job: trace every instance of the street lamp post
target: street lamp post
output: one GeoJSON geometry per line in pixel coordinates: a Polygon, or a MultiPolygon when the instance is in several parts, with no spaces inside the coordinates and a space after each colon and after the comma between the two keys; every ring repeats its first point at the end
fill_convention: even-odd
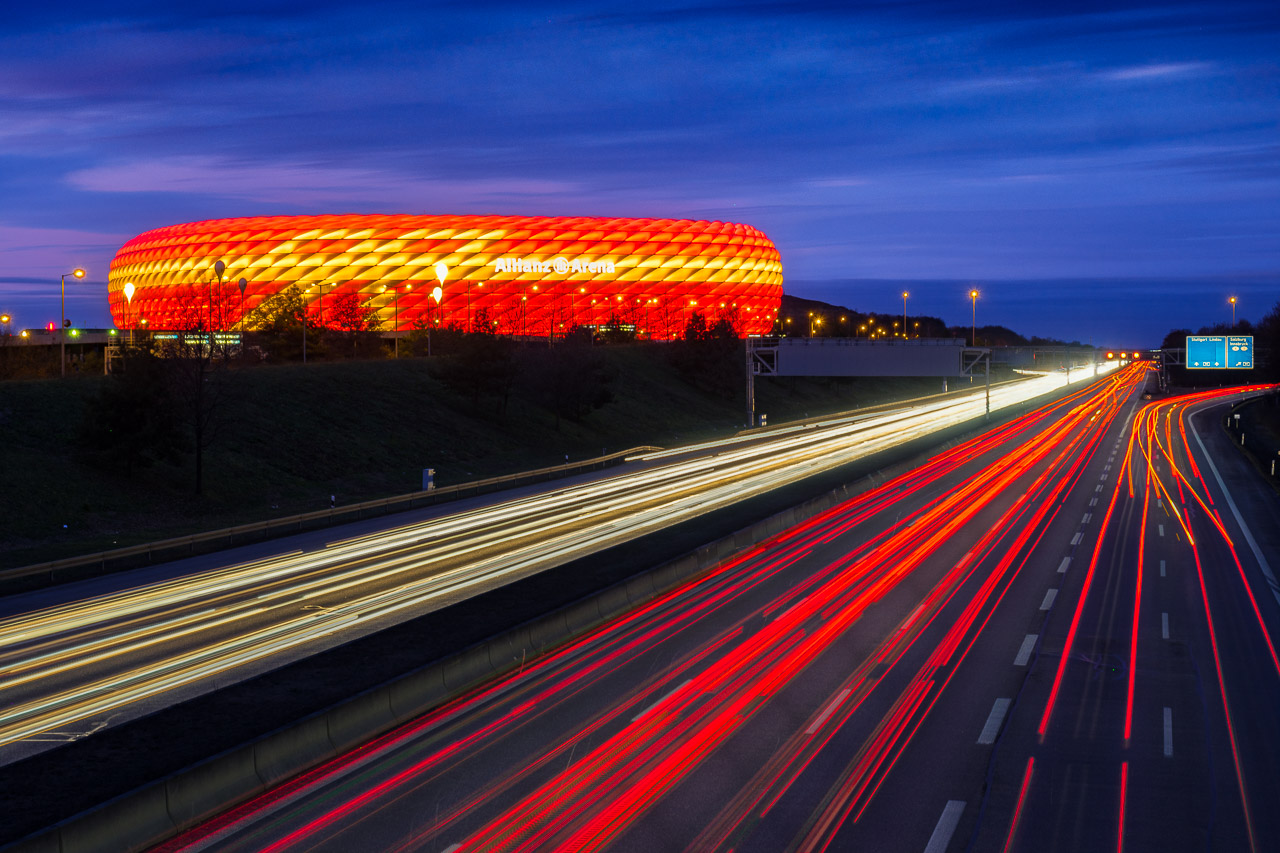
{"type": "MultiPolygon", "coordinates": [[[[393,322],[394,344],[394,358],[398,359],[398,345],[399,337],[398,314],[398,302],[400,291],[398,285],[395,289],[395,318],[393,322]]],[[[407,291],[411,289],[412,284],[406,282],[404,289],[407,291]]]]}
{"type": "Polygon", "coordinates": [[[1229,302],[1231,306],[1232,316],[1232,320],[1231,327],[1234,332],[1235,324],[1235,308],[1237,299],[1234,295],[1229,298],[1229,302]]]}
{"type": "Polygon", "coordinates": [[[123,290],[126,299],[125,324],[130,330],[129,344],[131,348],[134,344],[133,333],[133,329],[129,322],[128,314],[131,309],[131,300],[135,290],[135,285],[130,281],[125,283],[123,290]]]}
{"type": "Polygon", "coordinates": [[[306,297],[306,292],[309,292],[309,288],[302,296],[302,309],[301,313],[302,323],[302,360],[305,365],[307,362],[307,313],[308,309],[306,297]]]}
{"type": "MultiPolygon", "coordinates": [[[[208,289],[208,321],[206,331],[209,335],[210,351],[212,350],[214,323],[213,318],[212,289],[211,283],[208,289]]],[[[220,301],[222,297],[222,281],[226,269],[226,265],[224,261],[220,259],[215,262],[213,269],[217,279],[220,301]]]]}
{"type": "Polygon", "coordinates": [[[909,293],[908,291],[902,291],[903,305],[903,323],[902,327],[904,340],[908,337],[907,330],[907,317],[906,304],[909,293]]]}
{"type": "Polygon", "coordinates": [[[972,321],[971,346],[976,347],[976,300],[978,297],[979,293],[976,289],[972,289],[969,294],[972,301],[972,321]]]}
{"type": "MultiPolygon", "coordinates": [[[[437,285],[431,292],[431,298],[435,304],[436,324],[439,324],[439,315],[440,311],[439,306],[444,294],[442,285],[444,280],[441,278],[441,285],[437,285]]],[[[432,325],[429,321],[428,326],[428,356],[432,356],[432,325]]]]}
{"type": "Polygon", "coordinates": [[[86,274],[84,269],[80,268],[76,268],[72,272],[62,274],[61,279],[61,314],[60,343],[61,375],[65,378],[65,341],[67,321],[65,315],[65,278],[70,275],[77,279],[82,279],[86,274]]]}

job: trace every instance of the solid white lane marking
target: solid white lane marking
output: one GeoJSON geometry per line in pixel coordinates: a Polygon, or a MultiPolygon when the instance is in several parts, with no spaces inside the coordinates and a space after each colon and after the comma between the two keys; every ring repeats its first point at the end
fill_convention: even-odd
{"type": "Polygon", "coordinates": [[[1071,562],[1071,557],[1065,557],[1062,561],[1058,569],[1058,573],[1066,573],[1071,562]]]}
{"type": "Polygon", "coordinates": [[[1163,524],[1159,524],[1158,527],[1159,536],[1162,537],[1164,536],[1164,528],[1163,524]]]}
{"type": "Polygon", "coordinates": [[[806,729],[805,734],[811,736],[825,723],[827,719],[851,693],[851,689],[846,688],[839,693],[828,705],[817,719],[806,729]]]}
{"type": "Polygon", "coordinates": [[[1162,639],[1169,640],[1169,624],[1168,613],[1165,611],[1162,615],[1162,639]]]}
{"type": "Polygon", "coordinates": [[[1166,562],[1162,559],[1159,565],[1161,578],[1166,576],[1166,562]]]}
{"type": "Polygon", "coordinates": [[[1280,583],[1274,575],[1270,566],[1260,550],[1249,528],[1245,523],[1235,503],[1231,494],[1227,489],[1212,459],[1200,438],[1199,432],[1195,426],[1194,419],[1191,419],[1192,427],[1192,432],[1218,484],[1227,500],[1230,510],[1245,536],[1246,541],[1259,564],[1275,598],[1280,603],[1280,583]]]}
{"type": "Polygon", "coordinates": [[[931,836],[925,848],[923,853],[944,853],[948,846],[957,826],[965,805],[964,801],[949,800],[946,804],[931,836]]]}
{"type": "Polygon", "coordinates": [[[1077,532],[1072,539],[1070,544],[1074,545],[1078,545],[1082,538],[1082,533],[1077,532]]]}
{"type": "Polygon", "coordinates": [[[1027,634],[1013,662],[1015,666],[1025,666],[1028,662],[1036,642],[1038,638],[1038,634],[1027,634]]]}
{"type": "Polygon", "coordinates": [[[645,716],[677,692],[682,689],[693,680],[690,678],[671,690],[632,718],[632,722],[637,721],[645,716]]]}
{"type": "Polygon", "coordinates": [[[1172,711],[1170,707],[1163,707],[1163,753],[1165,757],[1172,757],[1173,753],[1172,711]]]}
{"type": "Polygon", "coordinates": [[[1046,611],[1051,608],[1056,597],[1058,591],[1056,588],[1052,588],[1047,590],[1043,601],[1039,609],[1042,611],[1046,611]]]}
{"type": "Polygon", "coordinates": [[[1008,709],[1011,704],[1011,698],[997,698],[977,741],[978,745],[989,745],[994,743],[1008,709]]]}

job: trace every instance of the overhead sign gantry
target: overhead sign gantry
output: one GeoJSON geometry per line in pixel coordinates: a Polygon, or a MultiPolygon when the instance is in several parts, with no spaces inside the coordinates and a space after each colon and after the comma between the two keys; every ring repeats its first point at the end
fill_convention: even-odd
{"type": "Polygon", "coordinates": [[[1186,368],[1191,369],[1250,369],[1254,366],[1253,343],[1253,336],[1200,336],[1187,336],[1186,343],[1186,368]]]}

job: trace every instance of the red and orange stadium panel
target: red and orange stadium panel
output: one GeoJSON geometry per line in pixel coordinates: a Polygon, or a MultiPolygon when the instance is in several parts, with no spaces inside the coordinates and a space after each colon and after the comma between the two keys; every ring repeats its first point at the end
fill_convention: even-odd
{"type": "Polygon", "coordinates": [[[780,252],[762,232],[748,225],[710,221],[566,217],[343,214],[219,219],[162,227],[134,237],[121,248],[111,263],[108,291],[112,316],[119,328],[180,329],[238,329],[242,317],[269,298],[296,284],[308,307],[309,322],[328,325],[324,312],[339,296],[354,294],[377,313],[385,330],[453,326],[472,330],[483,324],[500,334],[547,337],[578,326],[630,325],[640,338],[667,339],[680,336],[690,315],[700,311],[711,325],[721,318],[732,320],[740,335],[765,334],[772,329],[783,293],[780,252]],[[132,300],[124,296],[127,282],[134,283],[132,300]]]}

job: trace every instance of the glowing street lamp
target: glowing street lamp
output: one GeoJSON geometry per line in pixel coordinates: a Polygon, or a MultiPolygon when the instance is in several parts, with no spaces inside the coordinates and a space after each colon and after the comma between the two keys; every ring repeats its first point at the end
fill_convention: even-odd
{"type": "Polygon", "coordinates": [[[82,279],[86,274],[85,270],[81,268],[77,268],[69,273],[65,273],[61,275],[61,320],[60,343],[61,374],[64,378],[66,372],[65,349],[65,342],[67,322],[65,315],[65,278],[70,275],[77,279],[82,279]]]}
{"type": "Polygon", "coordinates": [[[1235,323],[1235,307],[1238,299],[1234,296],[1230,296],[1228,300],[1231,306],[1232,314],[1232,320],[1231,327],[1234,331],[1235,323]]]}
{"type": "Polygon", "coordinates": [[[979,295],[979,291],[975,289],[972,289],[969,294],[972,301],[972,327],[971,346],[976,346],[976,300],[979,295]]]}
{"type": "Polygon", "coordinates": [[[909,296],[909,291],[902,291],[903,307],[903,337],[907,338],[907,316],[906,303],[909,296]]]}

